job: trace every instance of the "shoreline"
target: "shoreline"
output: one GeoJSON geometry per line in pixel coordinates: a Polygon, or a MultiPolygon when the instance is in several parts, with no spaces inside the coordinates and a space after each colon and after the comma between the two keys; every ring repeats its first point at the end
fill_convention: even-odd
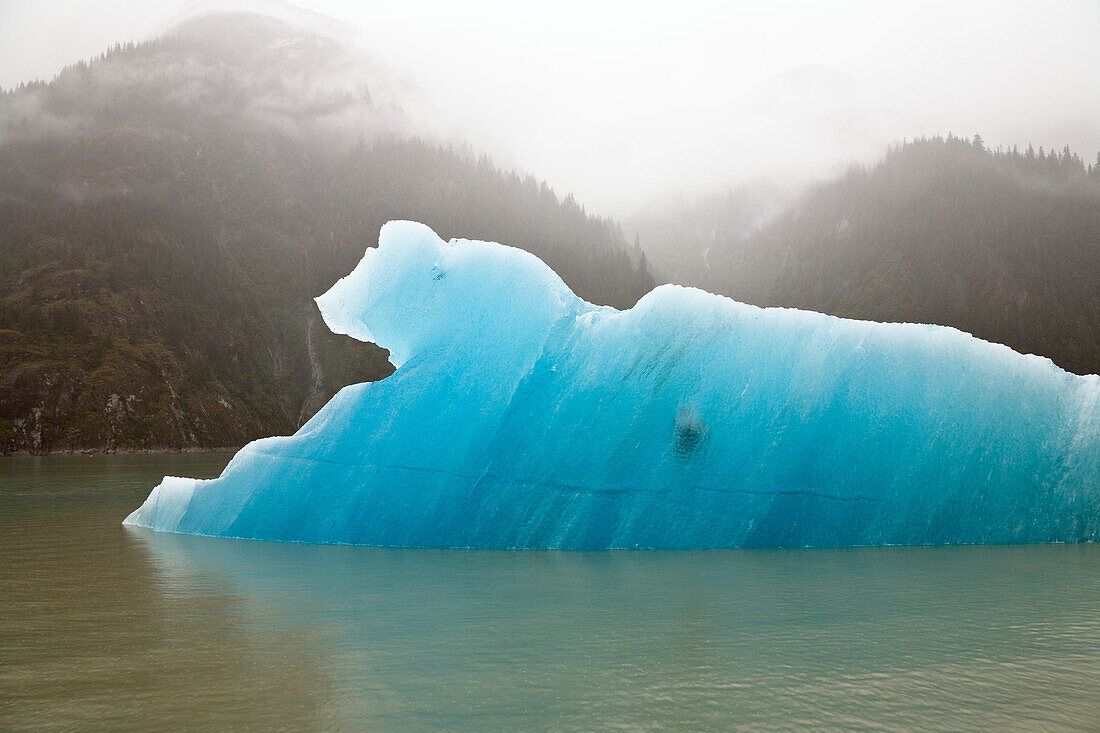
{"type": "Polygon", "coordinates": [[[150,448],[110,448],[58,449],[46,451],[19,450],[11,452],[0,453],[0,458],[17,457],[74,456],[142,455],[161,455],[184,454],[238,452],[243,446],[227,446],[223,447],[150,448]]]}

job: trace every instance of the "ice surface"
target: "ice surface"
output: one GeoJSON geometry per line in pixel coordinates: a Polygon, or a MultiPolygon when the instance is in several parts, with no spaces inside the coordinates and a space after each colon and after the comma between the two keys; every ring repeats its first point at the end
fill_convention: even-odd
{"type": "Polygon", "coordinates": [[[662,285],[624,312],[583,302],[538,258],[493,242],[441,241],[429,228],[410,222],[390,222],[359,265],[317,301],[330,329],[387,347],[398,370],[384,381],[347,386],[293,436],[258,440],[243,448],[215,481],[166,478],[125,522],[164,531],[273,540],[403,546],[502,548],[686,548],[1097,541],[1100,537],[1100,377],[1070,375],[1042,357],[1026,356],[946,327],[854,321],[790,309],[762,309],[690,288],[662,285]]]}

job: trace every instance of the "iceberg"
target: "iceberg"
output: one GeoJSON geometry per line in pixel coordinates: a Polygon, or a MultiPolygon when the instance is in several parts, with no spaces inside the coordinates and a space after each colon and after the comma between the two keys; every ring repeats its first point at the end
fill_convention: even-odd
{"type": "Polygon", "coordinates": [[[168,532],[268,540],[409,547],[571,549],[648,548],[738,548],[1062,542],[1093,542],[1100,538],[1100,376],[1075,376],[1042,359],[941,326],[857,321],[790,309],[756,307],[690,288],[664,284],[624,311],[583,302],[536,256],[501,244],[463,240],[442,241],[430,228],[411,222],[388,222],[355,270],[316,300],[331,330],[388,348],[397,371],[382,381],[345,387],[294,435],[257,440],[240,450],[216,480],[167,477],[124,522],[168,532]]]}

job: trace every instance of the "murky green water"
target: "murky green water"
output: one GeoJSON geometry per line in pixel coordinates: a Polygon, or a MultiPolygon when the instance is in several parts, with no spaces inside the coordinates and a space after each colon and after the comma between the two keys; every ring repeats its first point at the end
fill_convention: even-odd
{"type": "Polygon", "coordinates": [[[229,456],[211,455],[0,458],[0,729],[49,728],[173,729],[178,727],[393,730],[778,730],[787,729],[998,730],[1100,730],[1100,546],[758,551],[572,553],[437,551],[286,545],[163,535],[123,528],[120,521],[164,474],[215,475],[229,456]]]}

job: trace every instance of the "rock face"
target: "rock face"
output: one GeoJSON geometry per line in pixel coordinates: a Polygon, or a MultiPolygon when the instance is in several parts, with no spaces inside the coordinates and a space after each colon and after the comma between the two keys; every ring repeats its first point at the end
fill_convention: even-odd
{"type": "Polygon", "coordinates": [[[536,256],[486,242],[443,241],[424,225],[391,221],[354,271],[317,301],[331,330],[387,347],[397,371],[383,381],[346,387],[293,436],[260,440],[244,448],[215,481],[166,478],[126,522],[165,531],[274,540],[404,546],[504,548],[685,548],[1096,541],[1100,536],[1100,378],[1074,376],[1043,360],[939,326],[852,321],[805,311],[757,308],[691,288],[660,286],[624,312],[583,302],[536,256]]]}

